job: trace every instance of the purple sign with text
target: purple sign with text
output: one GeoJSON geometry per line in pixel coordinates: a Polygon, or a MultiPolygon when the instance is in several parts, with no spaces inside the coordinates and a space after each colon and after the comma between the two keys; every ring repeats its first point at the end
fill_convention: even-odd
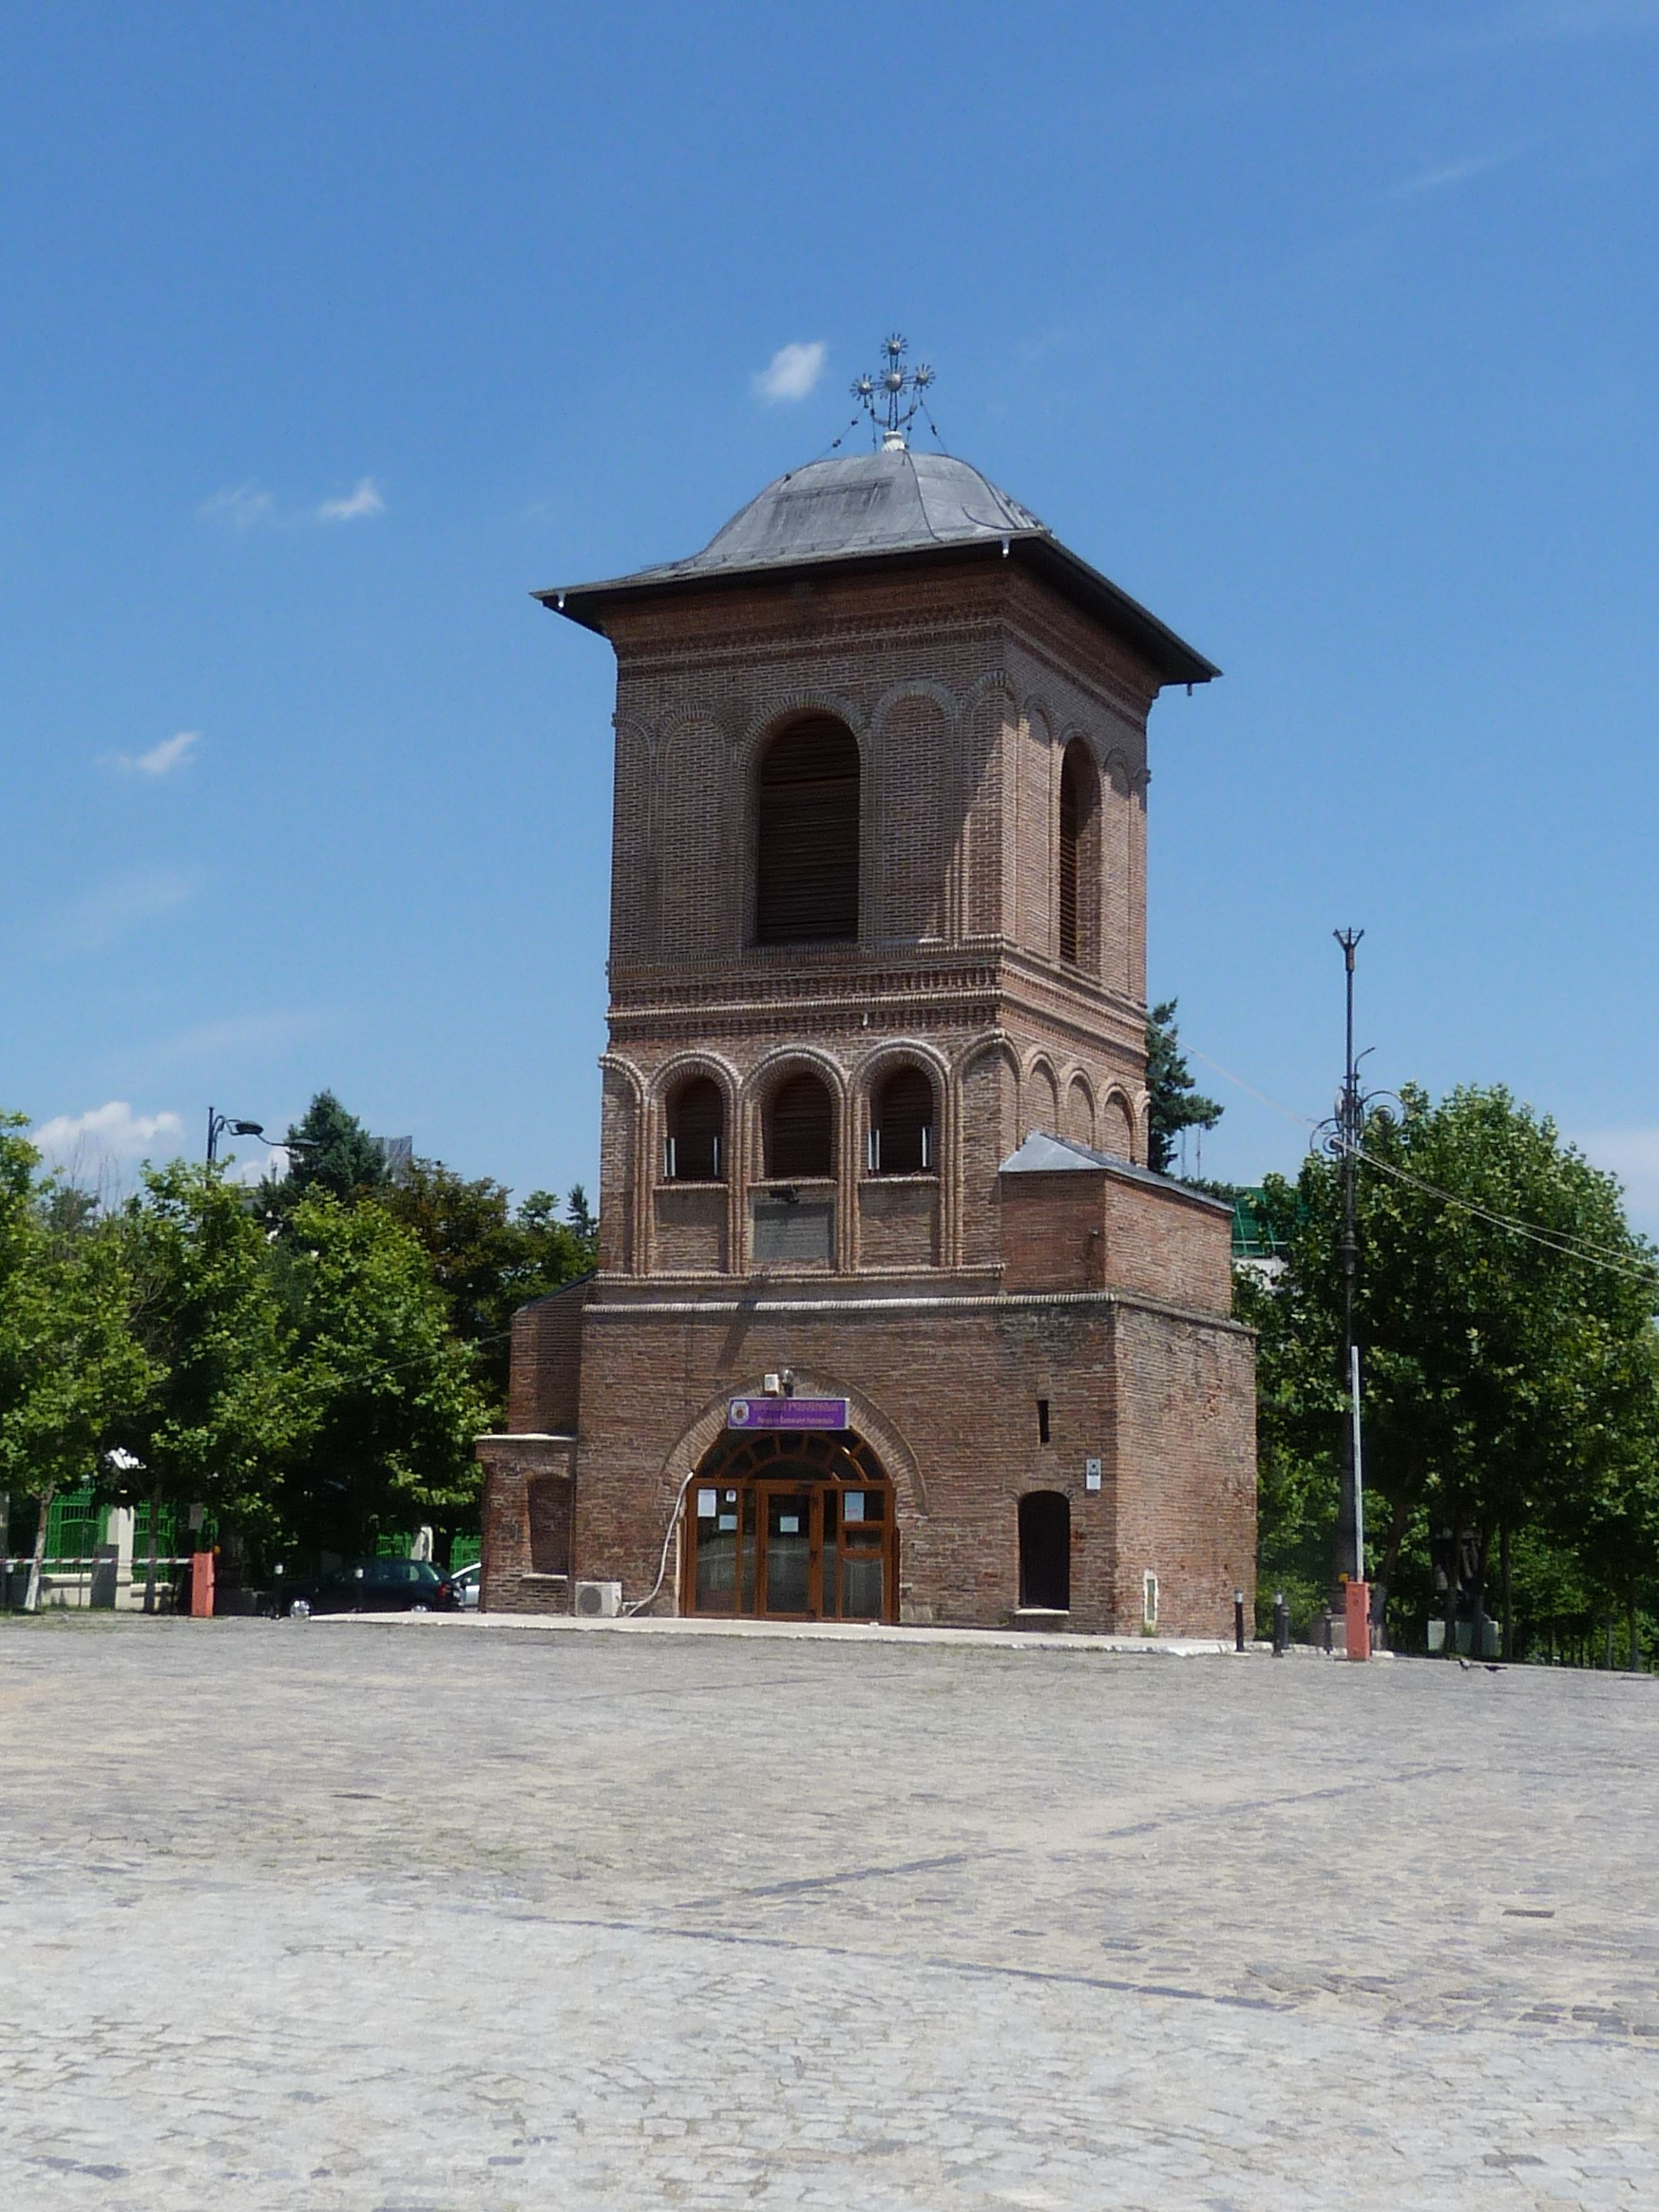
{"type": "Polygon", "coordinates": [[[727,1428],[739,1430],[839,1431],[849,1428],[849,1402],[845,1398],[768,1397],[737,1398],[729,1401],[727,1428]]]}

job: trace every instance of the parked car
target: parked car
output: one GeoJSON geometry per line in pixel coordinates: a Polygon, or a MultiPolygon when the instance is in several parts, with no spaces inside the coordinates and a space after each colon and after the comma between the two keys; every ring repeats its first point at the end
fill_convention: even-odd
{"type": "Polygon", "coordinates": [[[456,1610],[460,1602],[452,1579],[427,1561],[375,1556],[348,1562],[321,1575],[285,1581],[276,1597],[275,1611],[293,1618],[307,1618],[313,1614],[359,1611],[425,1612],[456,1610]]]}
{"type": "Polygon", "coordinates": [[[479,1605],[482,1574],[481,1563],[476,1561],[456,1571],[450,1578],[454,1588],[458,1604],[463,1610],[476,1610],[479,1605]]]}

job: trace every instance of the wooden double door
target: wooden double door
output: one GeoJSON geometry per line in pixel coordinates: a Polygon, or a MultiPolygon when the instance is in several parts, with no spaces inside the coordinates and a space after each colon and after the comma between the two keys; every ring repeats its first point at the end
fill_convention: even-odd
{"type": "Polygon", "coordinates": [[[780,1619],[891,1621],[897,1618],[897,1539],[891,1486],[860,1453],[789,1452],[787,1438],[768,1452],[769,1440],[747,1440],[740,1454],[713,1453],[687,1495],[682,1603],[695,1613],[780,1619]]]}

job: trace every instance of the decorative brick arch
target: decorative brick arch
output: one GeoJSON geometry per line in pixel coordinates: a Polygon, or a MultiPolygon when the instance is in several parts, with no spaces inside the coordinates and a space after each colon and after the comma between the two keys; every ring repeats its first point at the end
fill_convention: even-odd
{"type": "Polygon", "coordinates": [[[944,684],[913,680],[892,685],[879,698],[871,714],[873,786],[867,816],[872,830],[869,913],[872,934],[878,941],[906,944],[943,941],[953,934],[951,875],[955,856],[948,825],[953,813],[958,701],[944,684]]]}
{"type": "Polygon", "coordinates": [[[1057,1135],[1060,1134],[1059,1126],[1061,1091],[1054,1066],[1045,1054],[1038,1053],[1029,1058],[1021,1074],[1020,1090],[1021,1138],[1035,1130],[1057,1135]]]}
{"type": "Polygon", "coordinates": [[[646,1084],[642,1072],[623,1056],[609,1052],[601,1056],[601,1185],[600,1266],[603,1271],[635,1273],[647,1248],[649,1172],[643,1148],[647,1140],[646,1084]],[[604,1195],[615,1192],[621,1197],[620,1217],[607,1229],[605,1214],[608,1210],[615,1217],[620,1210],[603,1204],[604,1195]]]}
{"type": "Polygon", "coordinates": [[[1105,858],[1104,846],[1107,783],[1092,738],[1075,726],[1064,733],[1057,747],[1053,885],[1055,957],[1079,973],[1098,980],[1102,969],[1105,858]]]}
{"type": "Polygon", "coordinates": [[[1066,1083],[1063,1110],[1063,1135],[1091,1149],[1096,1148],[1097,1129],[1096,1102],[1093,1087],[1085,1074],[1079,1070],[1072,1073],[1066,1083]]]}
{"type": "Polygon", "coordinates": [[[1113,1085],[1102,1102],[1099,1119],[1099,1150],[1133,1161],[1141,1155],[1136,1144],[1137,1118],[1133,1102],[1121,1087],[1113,1085]]]}
{"type": "MultiPolygon", "coordinates": [[[[814,1369],[795,1369],[795,1388],[801,1396],[829,1396],[848,1399],[852,1430],[875,1451],[888,1478],[914,1517],[926,1518],[928,1506],[925,1478],[904,1432],[865,1394],[837,1376],[814,1369]]],[[[664,1459],[658,1478],[666,1514],[687,1474],[695,1470],[715,1440],[726,1432],[728,1402],[734,1397],[763,1395],[764,1376],[758,1372],[733,1378],[730,1387],[708,1401],[664,1459]]]]}
{"type": "Polygon", "coordinates": [[[719,1053],[704,1048],[677,1053],[655,1071],[646,1096],[647,1127],[645,1155],[653,1164],[653,1173],[663,1157],[668,1105],[681,1086],[696,1077],[708,1077],[721,1092],[726,1128],[726,1169],[721,1180],[731,1181],[743,1168],[738,1154],[738,1129],[743,1085],[741,1073],[732,1061],[719,1053]]]}
{"type": "Polygon", "coordinates": [[[847,1072],[842,1062],[830,1053],[808,1044],[792,1043],[777,1047],[766,1055],[751,1069],[741,1087],[741,1106],[750,1119],[756,1119],[773,1090],[791,1074],[806,1072],[819,1076],[830,1090],[839,1127],[848,1113],[849,1086],[847,1072]]]}
{"type": "Polygon", "coordinates": [[[872,1046],[854,1062],[848,1084],[862,1128],[867,1125],[874,1092],[887,1076],[905,1065],[923,1069],[934,1086],[941,1124],[940,1136],[943,1144],[944,1134],[944,1122],[952,1111],[950,1062],[933,1045],[915,1038],[887,1039],[872,1046]]]}
{"type": "MultiPolygon", "coordinates": [[[[732,755],[733,779],[729,791],[729,849],[742,854],[741,943],[747,951],[770,944],[866,943],[871,935],[876,906],[873,858],[878,829],[875,748],[868,721],[839,697],[790,693],[770,701],[767,713],[753,721],[732,755]],[[800,913],[789,914],[804,885],[801,868],[787,865],[768,879],[762,862],[767,764],[776,748],[812,724],[829,723],[851,745],[856,763],[857,803],[853,820],[857,847],[849,940],[842,929],[790,936],[786,921],[800,923],[800,913]],[[766,929],[763,907],[771,907],[773,927],[766,929]]],[[[790,778],[773,790],[772,818],[787,852],[804,836],[807,849],[823,850],[822,835],[805,828],[798,809],[811,801],[789,801],[790,778]]],[[[819,804],[828,804],[820,786],[819,804]]]]}

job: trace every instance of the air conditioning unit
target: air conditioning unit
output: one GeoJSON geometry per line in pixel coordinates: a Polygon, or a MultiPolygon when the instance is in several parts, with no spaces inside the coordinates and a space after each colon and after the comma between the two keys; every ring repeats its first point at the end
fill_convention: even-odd
{"type": "Polygon", "coordinates": [[[620,1581],[590,1581],[577,1580],[574,1590],[574,1611],[579,1617],[610,1619],[618,1617],[621,1610],[622,1586],[620,1581]]]}

